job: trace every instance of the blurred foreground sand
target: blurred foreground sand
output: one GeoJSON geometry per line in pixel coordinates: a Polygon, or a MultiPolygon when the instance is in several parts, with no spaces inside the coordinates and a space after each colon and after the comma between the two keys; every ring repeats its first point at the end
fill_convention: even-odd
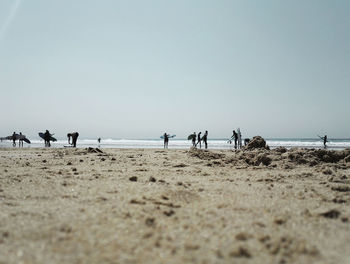
{"type": "Polygon", "coordinates": [[[350,263],[350,151],[332,152],[321,150],[275,150],[233,151],[103,149],[103,153],[81,149],[0,149],[0,263],[345,263],[350,263]]]}

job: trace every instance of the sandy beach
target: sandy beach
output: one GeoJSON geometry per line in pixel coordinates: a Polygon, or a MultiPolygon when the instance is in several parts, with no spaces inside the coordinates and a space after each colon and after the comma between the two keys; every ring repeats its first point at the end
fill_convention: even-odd
{"type": "Polygon", "coordinates": [[[109,149],[43,149],[30,148],[26,149],[2,148],[0,152],[0,263],[345,263],[350,263],[350,150],[338,151],[291,149],[280,148],[272,150],[259,149],[234,151],[216,150],[109,149]]]}

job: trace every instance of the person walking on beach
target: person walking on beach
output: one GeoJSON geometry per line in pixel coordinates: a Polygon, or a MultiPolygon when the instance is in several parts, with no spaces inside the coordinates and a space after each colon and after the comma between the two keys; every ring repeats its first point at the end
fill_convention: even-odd
{"type": "Polygon", "coordinates": [[[68,144],[72,144],[74,148],[75,146],[76,148],[77,137],[78,139],[79,133],[77,132],[72,132],[74,133],[69,133],[67,134],[68,140],[68,144]],[[72,138],[72,143],[70,143],[70,138],[72,138]]]}
{"type": "Polygon", "coordinates": [[[13,132],[12,136],[13,146],[14,147],[16,147],[16,132],[13,132]]]}
{"type": "Polygon", "coordinates": [[[19,134],[19,147],[21,147],[22,146],[23,148],[23,136],[21,132],[19,134]]]}
{"type": "Polygon", "coordinates": [[[199,132],[197,137],[197,141],[196,145],[197,147],[198,143],[201,150],[201,140],[202,140],[201,136],[201,132],[199,132]]]}
{"type": "Polygon", "coordinates": [[[47,129],[44,134],[45,147],[51,147],[50,141],[51,135],[49,131],[47,129]]]}
{"type": "Polygon", "coordinates": [[[237,134],[235,130],[233,130],[233,134],[231,138],[234,139],[234,148],[237,149],[238,134],[237,134]]]}
{"type": "Polygon", "coordinates": [[[193,135],[192,140],[192,144],[194,148],[196,145],[196,132],[195,132],[191,135],[193,135]]]}
{"type": "Polygon", "coordinates": [[[204,135],[203,135],[202,139],[205,145],[205,149],[207,149],[208,145],[207,147],[207,141],[208,131],[205,131],[204,135]]]}

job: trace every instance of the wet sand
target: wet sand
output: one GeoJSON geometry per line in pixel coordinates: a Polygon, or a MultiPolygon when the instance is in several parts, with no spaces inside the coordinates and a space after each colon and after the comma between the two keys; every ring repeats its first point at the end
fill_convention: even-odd
{"type": "Polygon", "coordinates": [[[350,263],[350,150],[340,151],[286,149],[239,151],[168,150],[116,149],[103,149],[101,153],[93,149],[31,149],[0,149],[0,263],[345,263],[350,263]]]}

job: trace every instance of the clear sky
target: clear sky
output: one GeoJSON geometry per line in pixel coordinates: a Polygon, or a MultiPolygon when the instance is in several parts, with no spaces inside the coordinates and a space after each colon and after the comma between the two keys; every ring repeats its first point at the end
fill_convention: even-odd
{"type": "Polygon", "coordinates": [[[156,138],[165,132],[184,137],[195,131],[209,130],[209,137],[230,137],[233,129],[240,127],[244,137],[258,135],[266,137],[314,137],[318,134],[327,134],[331,137],[350,137],[350,1],[344,0],[292,0],[288,1],[180,0],[175,1],[165,0],[108,0],[0,0],[0,80],[1,98],[0,105],[1,117],[0,136],[8,136],[14,131],[33,136],[46,129],[60,137],[71,131],[77,131],[85,138],[156,138]]]}

